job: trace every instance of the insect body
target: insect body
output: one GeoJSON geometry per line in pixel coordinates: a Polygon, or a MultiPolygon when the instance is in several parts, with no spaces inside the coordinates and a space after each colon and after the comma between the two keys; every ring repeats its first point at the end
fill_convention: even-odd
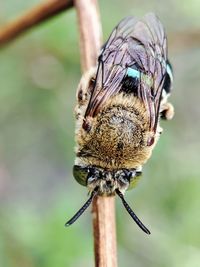
{"type": "Polygon", "coordinates": [[[167,41],[164,29],[157,17],[153,14],[147,14],[144,18],[140,20],[134,17],[129,17],[122,20],[116,27],[103,47],[99,57],[97,66],[82,76],[77,92],[76,121],[76,158],[73,170],[74,176],[77,181],[88,188],[90,194],[90,198],[85,204],[66,225],[72,224],[83,212],[90,204],[95,195],[108,195],[118,194],[127,210],[134,220],[146,233],[150,233],[148,229],[139,220],[125,201],[123,196],[126,190],[134,186],[142,172],[142,167],[150,157],[153,149],[157,142],[162,131],[159,122],[160,117],[166,119],[171,119],[173,116],[173,106],[166,101],[171,91],[171,86],[173,78],[172,69],[167,57],[167,41]]]}

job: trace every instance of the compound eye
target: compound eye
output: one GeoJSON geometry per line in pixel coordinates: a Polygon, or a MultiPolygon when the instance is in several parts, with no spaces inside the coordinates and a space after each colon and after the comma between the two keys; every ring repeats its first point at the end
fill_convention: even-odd
{"type": "Polygon", "coordinates": [[[130,171],[130,175],[129,180],[130,178],[129,185],[128,190],[129,188],[129,190],[135,187],[136,187],[136,186],[138,182],[141,177],[142,171],[138,171],[135,169],[134,169],[130,171]]]}
{"type": "Polygon", "coordinates": [[[147,141],[147,146],[152,146],[154,144],[155,140],[155,138],[153,137],[149,137],[147,141]]]}
{"type": "Polygon", "coordinates": [[[89,169],[87,167],[83,167],[78,165],[74,165],[73,168],[73,175],[77,182],[82,185],[85,186],[87,185],[87,181],[89,169]]]}

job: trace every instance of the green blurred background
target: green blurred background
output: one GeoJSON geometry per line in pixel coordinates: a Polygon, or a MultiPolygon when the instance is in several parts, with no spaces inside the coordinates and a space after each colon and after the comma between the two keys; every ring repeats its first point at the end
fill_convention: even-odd
{"type": "MultiPolygon", "coordinates": [[[[74,158],[74,123],[73,110],[75,103],[75,91],[80,78],[80,67],[76,13],[72,9],[35,28],[0,51],[0,266],[5,267],[85,267],[94,266],[91,215],[88,210],[71,228],[64,228],[64,224],[84,202],[87,197],[87,190],[76,183],[72,176],[72,169],[74,158]]],[[[150,11],[155,12],[164,24],[169,36],[169,55],[174,68],[175,77],[174,90],[170,100],[175,105],[176,115],[172,122],[162,122],[164,132],[150,160],[144,168],[143,178],[136,189],[127,193],[126,197],[137,214],[151,230],[152,234],[148,237],[136,226],[117,199],[117,225],[119,266],[129,267],[133,266],[164,267],[200,267],[200,170],[199,153],[200,147],[199,136],[200,124],[199,120],[200,114],[199,106],[200,92],[200,43],[186,42],[179,42],[179,33],[188,35],[193,31],[200,34],[200,0],[170,0],[166,1],[124,0],[103,0],[99,3],[105,40],[118,21],[130,14],[140,16],[150,11]]],[[[40,2],[39,0],[0,0],[0,25],[40,2]]]]}

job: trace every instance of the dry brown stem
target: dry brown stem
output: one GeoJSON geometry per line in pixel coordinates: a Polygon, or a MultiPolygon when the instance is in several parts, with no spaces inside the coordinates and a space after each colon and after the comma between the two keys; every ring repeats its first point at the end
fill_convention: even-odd
{"type": "Polygon", "coordinates": [[[74,1],[76,8],[77,12],[78,22],[80,35],[80,39],[81,63],[83,72],[84,72],[88,70],[92,67],[96,65],[98,55],[100,50],[102,39],[102,33],[99,13],[98,10],[98,5],[96,0],[76,0],[74,1]]]}
{"type": "MultiPolygon", "coordinates": [[[[115,201],[114,197],[110,197],[96,196],[93,202],[93,208],[92,212],[93,216],[93,229],[94,237],[95,259],[95,267],[117,267],[116,235],[115,214],[115,201]]],[[[83,72],[87,71],[96,64],[100,49],[101,43],[101,25],[99,17],[97,1],[95,0],[76,0],[75,4],[77,12],[80,36],[81,63],[83,72]]]]}
{"type": "Polygon", "coordinates": [[[109,197],[104,197],[98,196],[93,203],[93,226],[94,234],[95,256],[95,267],[117,267],[117,256],[116,235],[115,212],[115,196],[109,197]]]}

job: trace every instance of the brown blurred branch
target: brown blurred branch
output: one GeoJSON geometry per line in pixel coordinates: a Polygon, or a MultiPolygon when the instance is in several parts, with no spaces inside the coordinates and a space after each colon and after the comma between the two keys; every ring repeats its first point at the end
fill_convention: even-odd
{"type": "MultiPolygon", "coordinates": [[[[94,237],[95,259],[95,267],[117,267],[116,235],[115,216],[115,201],[114,197],[110,197],[96,196],[93,202],[93,229],[94,237]]],[[[97,0],[74,0],[77,12],[80,35],[81,64],[84,72],[88,70],[96,64],[97,58],[100,50],[101,42],[101,25],[99,17],[97,0]]]]}
{"type": "Polygon", "coordinates": [[[73,0],[47,0],[49,1],[45,1],[38,5],[27,11],[22,15],[10,22],[6,25],[0,27],[0,47],[1,47],[14,39],[29,29],[52,17],[73,6],[73,0]]]}
{"type": "MultiPolygon", "coordinates": [[[[40,4],[25,12],[25,13],[13,20],[4,25],[0,25],[0,47],[5,45],[19,36],[23,33],[35,26],[39,25],[41,23],[73,6],[73,0],[46,0],[40,4]]],[[[172,50],[183,50],[192,47],[200,45],[200,30],[196,29],[196,30],[187,31],[183,32],[174,32],[169,35],[169,40],[170,46],[172,50]]],[[[87,28],[83,27],[83,30],[87,28]]],[[[85,59],[84,62],[88,62],[85,59]]],[[[81,47],[81,52],[83,49],[81,47]]]]}
{"type": "Polygon", "coordinates": [[[170,49],[181,51],[180,50],[188,49],[196,46],[200,46],[200,29],[198,30],[199,29],[194,30],[193,28],[193,30],[181,32],[173,32],[168,36],[169,38],[169,45],[170,49]]]}

